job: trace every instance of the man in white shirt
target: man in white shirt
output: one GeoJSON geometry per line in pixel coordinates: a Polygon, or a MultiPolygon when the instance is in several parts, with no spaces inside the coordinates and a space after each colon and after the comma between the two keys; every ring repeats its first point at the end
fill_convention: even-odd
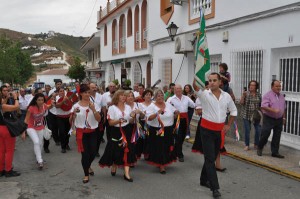
{"type": "Polygon", "coordinates": [[[114,93],[115,93],[116,89],[116,85],[112,82],[110,82],[108,87],[109,89],[109,91],[104,93],[102,96],[102,106],[103,104],[102,108],[104,116],[103,119],[104,117],[105,128],[106,126],[106,132],[107,140],[109,140],[109,136],[110,136],[108,132],[109,132],[109,125],[107,119],[106,119],[108,107],[111,105],[111,101],[114,93]]]}
{"type": "MultiPolygon", "coordinates": [[[[102,105],[102,95],[97,92],[97,87],[95,83],[90,83],[89,88],[90,86],[90,101],[95,104],[101,109],[102,105]]],[[[97,152],[96,157],[100,157],[99,150],[100,144],[101,142],[105,142],[103,138],[104,130],[103,125],[103,119],[101,119],[101,120],[98,125],[98,128],[96,128],[97,140],[97,152]]],[[[101,115],[103,116],[103,114],[101,115]]]]}
{"type": "Polygon", "coordinates": [[[221,81],[221,76],[217,73],[211,73],[208,78],[209,80],[209,88],[211,89],[201,91],[195,83],[195,79],[193,85],[195,90],[202,104],[201,136],[205,161],[202,170],[200,178],[200,185],[208,187],[212,190],[214,198],[219,198],[221,195],[219,191],[219,185],[215,165],[215,161],[220,149],[224,144],[225,133],[229,130],[234,120],[237,115],[237,109],[230,95],[219,88],[221,81]],[[230,117],[227,124],[225,124],[227,109],[230,113],[230,117]]]}
{"type": "Polygon", "coordinates": [[[22,88],[20,89],[19,102],[21,113],[21,118],[19,118],[23,121],[24,121],[29,103],[28,99],[25,94],[26,94],[26,93],[25,89],[22,88]]]}
{"type": "Polygon", "coordinates": [[[182,146],[187,132],[188,118],[188,108],[195,108],[195,105],[193,101],[188,97],[182,94],[183,92],[182,86],[178,84],[176,84],[174,88],[174,91],[175,95],[171,97],[168,98],[167,103],[169,103],[175,107],[180,113],[180,123],[178,133],[175,138],[175,146],[174,150],[176,151],[179,162],[184,162],[184,156],[182,150],[182,146]]]}
{"type": "MultiPolygon", "coordinates": [[[[55,142],[57,146],[60,146],[60,139],[57,122],[57,115],[56,108],[54,105],[49,111],[47,117],[46,116],[48,128],[52,131],[52,135],[55,142]]],[[[59,80],[55,82],[55,87],[51,90],[49,92],[49,96],[52,95],[52,99],[55,101],[57,94],[62,84],[62,82],[63,81],[59,80]]]]}

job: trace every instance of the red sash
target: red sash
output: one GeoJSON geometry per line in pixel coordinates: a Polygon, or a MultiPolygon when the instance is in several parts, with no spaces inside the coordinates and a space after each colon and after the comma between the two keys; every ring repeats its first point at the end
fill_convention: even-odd
{"type": "Polygon", "coordinates": [[[84,152],[84,149],[82,141],[83,135],[83,133],[91,133],[95,131],[95,129],[88,129],[76,128],[76,140],[78,148],[78,152],[84,152]]]}
{"type": "Polygon", "coordinates": [[[180,113],[180,119],[182,119],[182,118],[186,120],[186,134],[188,130],[188,123],[189,125],[188,120],[188,113],[186,112],[182,112],[184,113],[180,113]]]}
{"type": "Polygon", "coordinates": [[[201,120],[201,126],[204,128],[214,131],[220,131],[221,133],[221,140],[220,149],[224,147],[225,139],[225,131],[224,133],[223,128],[225,124],[223,123],[215,123],[207,120],[203,118],[201,120]]]}

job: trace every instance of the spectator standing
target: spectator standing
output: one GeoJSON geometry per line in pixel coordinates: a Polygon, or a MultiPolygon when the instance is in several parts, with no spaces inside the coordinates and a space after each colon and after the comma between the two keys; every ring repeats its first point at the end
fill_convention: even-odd
{"type": "Polygon", "coordinates": [[[229,72],[228,71],[228,67],[226,63],[221,63],[219,66],[219,71],[221,78],[222,81],[224,85],[223,87],[223,91],[228,92],[229,84],[229,83],[231,80],[231,76],[229,72]]]}

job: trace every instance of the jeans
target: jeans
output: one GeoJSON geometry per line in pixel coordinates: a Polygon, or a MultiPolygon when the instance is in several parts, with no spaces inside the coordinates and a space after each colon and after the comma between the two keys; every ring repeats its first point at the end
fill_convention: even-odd
{"type": "MultiPolygon", "coordinates": [[[[250,137],[251,125],[251,121],[246,119],[243,119],[245,134],[245,145],[248,146],[250,145],[250,137]]],[[[257,145],[258,145],[259,141],[260,134],[261,130],[261,125],[257,123],[258,124],[253,124],[255,129],[255,137],[254,144],[257,145]]]]}
{"type": "Polygon", "coordinates": [[[28,128],[27,131],[27,133],[31,139],[34,145],[34,150],[37,162],[40,163],[44,162],[43,161],[41,153],[41,150],[43,146],[43,133],[44,129],[40,130],[36,130],[32,128],[28,128]]]}

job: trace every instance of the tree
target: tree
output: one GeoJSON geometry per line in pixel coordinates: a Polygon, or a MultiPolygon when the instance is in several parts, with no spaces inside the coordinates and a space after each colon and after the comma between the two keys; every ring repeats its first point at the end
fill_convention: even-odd
{"type": "Polygon", "coordinates": [[[9,39],[8,39],[3,36],[0,39],[0,78],[3,82],[6,82],[14,84],[15,83],[23,85],[32,75],[34,70],[34,68],[31,62],[29,54],[26,53],[21,50],[21,46],[19,42],[15,43],[9,39]]]}
{"type": "Polygon", "coordinates": [[[73,63],[69,69],[68,73],[65,75],[69,76],[72,80],[73,79],[77,80],[81,82],[86,76],[84,65],[81,65],[81,61],[79,57],[73,57],[74,61],[74,65],[73,63]]]}

